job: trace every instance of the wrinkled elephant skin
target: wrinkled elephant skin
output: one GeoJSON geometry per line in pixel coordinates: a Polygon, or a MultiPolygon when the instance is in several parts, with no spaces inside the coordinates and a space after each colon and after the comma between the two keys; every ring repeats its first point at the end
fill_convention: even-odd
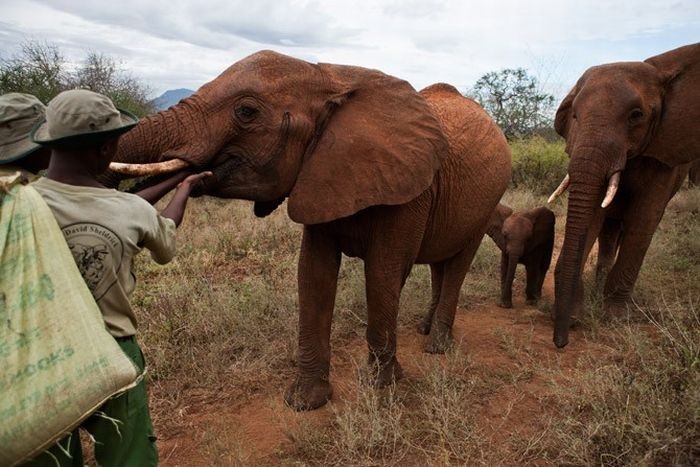
{"type": "Polygon", "coordinates": [[[592,67],[586,71],[560,105],[555,118],[555,130],[566,139],[566,150],[571,158],[568,171],[570,179],[565,237],[555,270],[555,321],[554,342],[558,348],[568,344],[568,332],[571,315],[580,309],[582,300],[582,270],[595,239],[600,236],[599,273],[603,275],[609,269],[604,287],[605,306],[609,310],[620,310],[629,298],[647,250],[668,202],[678,189],[687,174],[689,164],[700,157],[700,43],[676,49],[640,62],[622,62],[592,67]]]}
{"type": "Polygon", "coordinates": [[[396,325],[400,293],[414,262],[431,264],[433,300],[422,330],[427,333],[426,351],[443,353],[450,344],[452,326],[461,284],[485,231],[488,219],[510,180],[510,150],[502,133],[481,107],[447,84],[436,84],[418,93],[406,82],[372,69],[329,64],[313,64],[265,50],[239,61],[181,103],[142,122],[122,139],[119,160],[142,163],[176,156],[216,174],[198,187],[201,193],[219,197],[254,200],[257,215],[268,215],[286,198],[290,219],[304,225],[298,272],[299,310],[298,376],[285,395],[288,404],[298,410],[314,409],[326,403],[332,395],[330,380],[330,330],[342,254],[365,260],[369,360],[377,387],[388,384],[402,376],[396,353],[396,325]]]}

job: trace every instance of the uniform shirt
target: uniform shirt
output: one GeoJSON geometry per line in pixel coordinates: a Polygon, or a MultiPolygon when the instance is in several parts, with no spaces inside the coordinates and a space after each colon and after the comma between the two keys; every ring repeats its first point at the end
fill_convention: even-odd
{"type": "Polygon", "coordinates": [[[109,332],[116,337],[124,337],[134,335],[136,331],[136,320],[128,298],[135,288],[136,278],[132,270],[134,257],[144,247],[150,250],[152,258],[161,265],[169,262],[175,254],[175,240],[176,226],[172,220],[159,215],[153,206],[138,196],[110,189],[69,185],[46,178],[42,178],[31,184],[42,196],[52,211],[66,239],[71,252],[85,281],[92,293],[101,311],[109,332]]]}

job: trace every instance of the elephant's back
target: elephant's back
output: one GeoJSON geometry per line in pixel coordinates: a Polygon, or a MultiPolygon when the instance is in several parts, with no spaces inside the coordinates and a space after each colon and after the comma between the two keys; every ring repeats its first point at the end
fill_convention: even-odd
{"type": "Polygon", "coordinates": [[[446,166],[447,170],[457,172],[461,176],[467,175],[468,179],[478,183],[479,179],[486,179],[504,190],[511,177],[511,158],[510,149],[504,134],[494,121],[478,103],[462,95],[451,85],[440,83],[425,88],[420,92],[427,102],[440,123],[449,143],[450,149],[446,166]]]}
{"type": "Polygon", "coordinates": [[[433,187],[434,204],[433,211],[424,244],[423,262],[432,262],[436,257],[454,254],[471,241],[480,241],[490,216],[506,189],[511,177],[511,156],[508,144],[501,130],[479,104],[461,95],[453,86],[440,83],[424,88],[421,93],[440,123],[449,143],[448,158],[444,160],[433,187]]]}

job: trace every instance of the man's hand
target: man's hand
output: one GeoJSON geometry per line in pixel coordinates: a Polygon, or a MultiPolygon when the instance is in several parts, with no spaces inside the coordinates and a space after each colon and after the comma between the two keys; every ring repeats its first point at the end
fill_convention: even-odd
{"type": "Polygon", "coordinates": [[[162,216],[170,218],[174,221],[176,226],[179,226],[182,220],[189,195],[193,184],[205,178],[214,175],[210,170],[196,174],[189,175],[178,184],[174,195],[167,207],[161,212],[162,216]]]}
{"type": "Polygon", "coordinates": [[[186,178],[177,185],[177,189],[184,188],[188,189],[197,182],[203,179],[214,175],[211,171],[206,171],[187,176],[186,178]]]}

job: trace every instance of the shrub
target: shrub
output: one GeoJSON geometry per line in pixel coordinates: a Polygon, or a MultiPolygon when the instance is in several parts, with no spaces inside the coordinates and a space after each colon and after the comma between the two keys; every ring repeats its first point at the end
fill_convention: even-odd
{"type": "Polygon", "coordinates": [[[84,60],[76,67],[71,67],[58,46],[47,42],[27,41],[21,45],[20,51],[13,56],[0,58],[0,94],[12,92],[20,92],[32,94],[45,103],[62,91],[76,88],[87,89],[104,94],[112,99],[117,107],[122,108],[142,117],[155,110],[148,96],[152,92],[141,80],[124,71],[121,64],[110,57],[96,52],[88,52],[84,60]]]}
{"type": "Polygon", "coordinates": [[[530,138],[512,141],[510,144],[512,152],[512,185],[516,188],[525,188],[540,194],[549,194],[557,187],[566,174],[569,160],[564,150],[565,144],[563,140],[548,142],[540,136],[535,136],[530,138]]]}

